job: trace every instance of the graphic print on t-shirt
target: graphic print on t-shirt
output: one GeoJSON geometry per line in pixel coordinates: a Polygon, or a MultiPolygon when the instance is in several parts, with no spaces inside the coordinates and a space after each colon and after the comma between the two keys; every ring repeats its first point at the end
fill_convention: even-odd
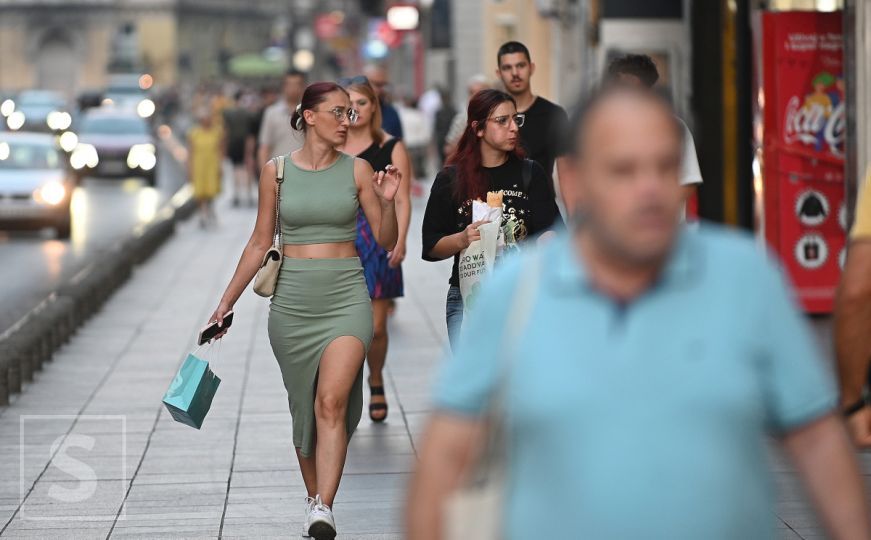
{"type": "MultiPolygon", "coordinates": [[[[503,194],[502,226],[510,223],[514,223],[514,240],[519,242],[525,239],[528,235],[528,229],[526,223],[527,218],[530,218],[531,211],[519,205],[520,201],[528,201],[528,195],[521,191],[519,185],[515,184],[511,190],[500,190],[495,192],[503,194]]],[[[457,222],[457,227],[461,230],[465,228],[464,221],[470,220],[472,215],[472,200],[466,200],[458,209],[458,215],[463,218],[457,222]]]]}

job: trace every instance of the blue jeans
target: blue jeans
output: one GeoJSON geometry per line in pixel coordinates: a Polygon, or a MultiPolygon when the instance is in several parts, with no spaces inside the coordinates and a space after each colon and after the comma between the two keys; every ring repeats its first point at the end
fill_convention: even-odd
{"type": "Polygon", "coordinates": [[[452,351],[455,351],[458,341],[463,321],[464,302],[459,287],[455,286],[450,286],[447,296],[446,307],[446,318],[449,341],[452,351]]]}

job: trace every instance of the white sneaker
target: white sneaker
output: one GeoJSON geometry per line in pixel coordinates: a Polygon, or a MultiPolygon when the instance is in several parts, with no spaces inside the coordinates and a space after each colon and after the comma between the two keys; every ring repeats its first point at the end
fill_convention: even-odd
{"type": "Polygon", "coordinates": [[[308,521],[309,525],[308,530],[308,535],[316,540],[334,540],[337,534],[333,514],[329,506],[325,505],[322,501],[319,495],[317,495],[308,521]]]}
{"type": "Polygon", "coordinates": [[[313,510],[316,500],[315,498],[311,497],[306,497],[305,500],[306,509],[305,510],[305,518],[303,526],[302,537],[305,538],[311,538],[309,531],[312,510],[313,510]]]}

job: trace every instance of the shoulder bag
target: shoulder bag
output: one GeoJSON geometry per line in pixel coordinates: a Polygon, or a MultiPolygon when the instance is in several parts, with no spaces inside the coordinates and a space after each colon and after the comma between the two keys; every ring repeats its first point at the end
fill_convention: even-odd
{"type": "Polygon", "coordinates": [[[280,202],[281,184],[283,180],[286,156],[278,156],[273,158],[276,169],[276,200],[274,218],[274,226],[273,243],[264,256],[259,269],[254,280],[253,288],[255,293],[264,297],[269,297],[274,294],[283,257],[281,241],[280,202]]]}

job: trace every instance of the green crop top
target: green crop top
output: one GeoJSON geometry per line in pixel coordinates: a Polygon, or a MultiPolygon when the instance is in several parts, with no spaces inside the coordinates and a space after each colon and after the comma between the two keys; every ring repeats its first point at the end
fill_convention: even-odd
{"type": "Polygon", "coordinates": [[[336,162],[324,169],[313,171],[301,168],[295,164],[289,155],[285,157],[284,178],[281,188],[280,211],[282,238],[283,244],[307,244],[330,243],[352,241],[356,239],[356,217],[359,206],[357,187],[354,176],[354,157],[341,152],[336,162]]]}

